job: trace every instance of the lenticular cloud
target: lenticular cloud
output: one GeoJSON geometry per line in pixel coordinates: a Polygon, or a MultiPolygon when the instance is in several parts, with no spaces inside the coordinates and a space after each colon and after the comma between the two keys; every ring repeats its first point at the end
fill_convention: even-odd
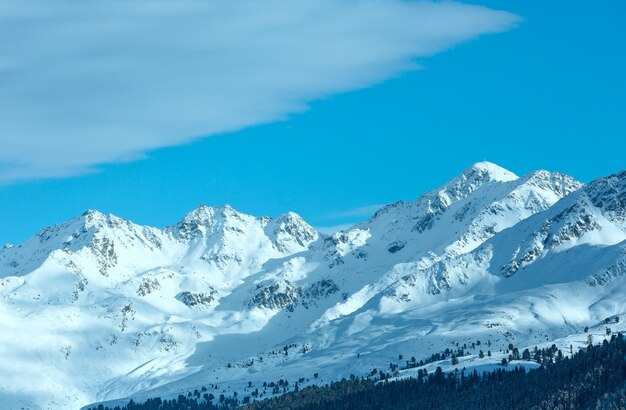
{"type": "Polygon", "coordinates": [[[451,2],[438,3],[391,0],[236,0],[99,0],[76,1],[64,0],[0,0],[0,182],[74,175],[94,170],[98,164],[137,159],[152,149],[180,144],[203,137],[282,119],[307,108],[307,102],[336,93],[366,87],[416,67],[415,59],[431,55],[481,35],[508,30],[519,20],[515,14],[451,2]]]}

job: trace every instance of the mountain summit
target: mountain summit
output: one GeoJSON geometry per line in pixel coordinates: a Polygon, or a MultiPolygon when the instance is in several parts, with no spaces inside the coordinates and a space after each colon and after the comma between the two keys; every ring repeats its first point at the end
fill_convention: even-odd
{"type": "Polygon", "coordinates": [[[495,164],[486,161],[479,162],[467,168],[458,176],[454,178],[442,188],[444,190],[453,194],[457,192],[467,194],[472,192],[483,184],[491,182],[507,182],[517,180],[518,176],[511,172],[495,164]]]}

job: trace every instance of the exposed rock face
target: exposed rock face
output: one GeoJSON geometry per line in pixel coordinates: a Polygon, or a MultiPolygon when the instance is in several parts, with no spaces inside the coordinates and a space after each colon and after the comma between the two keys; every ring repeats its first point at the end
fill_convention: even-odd
{"type": "Polygon", "coordinates": [[[273,239],[276,248],[280,253],[290,254],[300,252],[308,249],[310,245],[318,239],[319,235],[316,230],[309,225],[298,215],[292,212],[290,212],[280,216],[276,219],[269,222],[266,229],[269,233],[268,236],[273,239]]]}
{"type": "Polygon", "coordinates": [[[298,296],[298,289],[291,283],[287,281],[283,281],[266,285],[258,284],[256,287],[256,292],[248,303],[248,307],[251,308],[255,307],[276,310],[288,309],[293,311],[293,306],[297,300],[298,296]]]}
{"type": "Polygon", "coordinates": [[[279,310],[286,309],[290,311],[294,310],[296,306],[300,305],[307,309],[311,306],[316,304],[318,300],[325,299],[339,291],[339,287],[330,279],[322,279],[309,285],[302,287],[298,287],[287,281],[276,282],[264,285],[259,283],[256,287],[255,293],[248,303],[248,308],[264,308],[274,310],[279,310]]]}
{"type": "Polygon", "coordinates": [[[186,291],[181,292],[176,295],[176,299],[191,308],[198,306],[210,307],[215,300],[217,293],[214,289],[209,289],[207,292],[197,293],[186,291]]]}

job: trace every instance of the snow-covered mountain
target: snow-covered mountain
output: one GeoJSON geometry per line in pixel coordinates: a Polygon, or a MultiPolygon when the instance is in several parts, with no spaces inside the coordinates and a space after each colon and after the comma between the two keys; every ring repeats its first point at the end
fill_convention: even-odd
{"type": "Polygon", "coordinates": [[[207,385],[221,394],[248,395],[257,388],[263,397],[282,392],[262,386],[283,379],[305,385],[396,367],[400,378],[415,370],[398,370],[409,356],[420,360],[458,345],[466,345],[465,367],[493,364],[508,345],[533,346],[545,343],[585,343],[584,327],[599,337],[604,333],[603,320],[625,314],[626,300],[626,172],[598,179],[586,186],[565,175],[540,170],[520,177],[492,163],[474,164],[445,185],[410,202],[384,206],[367,221],[332,235],[321,234],[292,212],[275,219],[245,215],[227,206],[219,208],[199,207],[176,224],[163,229],[140,226],[120,218],[91,210],[64,224],[42,230],[23,244],[0,249],[0,353],[0,400],[10,408],[77,408],[98,401],[184,394],[207,385]],[[494,351],[492,356],[479,358],[479,350],[494,351]]]}

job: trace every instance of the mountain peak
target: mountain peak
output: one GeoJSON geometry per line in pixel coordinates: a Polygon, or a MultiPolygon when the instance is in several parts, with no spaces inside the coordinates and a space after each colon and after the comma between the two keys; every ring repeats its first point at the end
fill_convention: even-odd
{"type": "Polygon", "coordinates": [[[237,215],[240,213],[227,204],[221,207],[215,207],[209,206],[202,204],[195,209],[186,214],[181,223],[211,223],[215,221],[219,216],[226,217],[233,215],[237,215]]]}
{"type": "Polygon", "coordinates": [[[518,176],[506,169],[494,163],[483,161],[474,164],[464,170],[461,175],[469,179],[475,178],[479,175],[482,179],[488,177],[490,181],[506,182],[514,180],[518,178],[518,176]]]}
{"type": "Polygon", "coordinates": [[[596,179],[590,183],[586,190],[587,195],[593,204],[595,206],[613,214],[625,223],[626,221],[626,171],[623,170],[618,173],[609,176],[596,179]]]}
{"type": "Polygon", "coordinates": [[[545,170],[539,170],[537,171],[531,172],[523,176],[520,181],[523,183],[519,186],[533,186],[539,189],[549,190],[552,191],[560,197],[563,197],[583,187],[584,184],[576,180],[571,176],[545,170]]]}
{"type": "Polygon", "coordinates": [[[303,218],[295,212],[289,211],[276,217],[276,222],[289,221],[305,222],[303,218]]]}
{"type": "Polygon", "coordinates": [[[73,220],[78,221],[80,224],[89,227],[97,225],[102,225],[106,223],[108,217],[100,211],[93,209],[89,209],[84,212],[78,217],[73,220]]]}
{"type": "Polygon", "coordinates": [[[101,212],[97,210],[93,209],[89,209],[87,210],[81,214],[81,218],[82,217],[86,219],[101,218],[106,218],[106,216],[101,212]]]}
{"type": "Polygon", "coordinates": [[[474,164],[466,169],[459,175],[451,180],[436,191],[439,200],[447,204],[467,196],[485,184],[490,183],[500,183],[513,181],[519,178],[518,176],[507,170],[495,164],[485,161],[474,164]]]}
{"type": "Polygon", "coordinates": [[[306,249],[313,242],[318,239],[318,232],[312,227],[299,215],[293,212],[288,212],[279,216],[271,222],[268,228],[268,234],[279,251],[285,253],[291,253],[306,249]]]}

